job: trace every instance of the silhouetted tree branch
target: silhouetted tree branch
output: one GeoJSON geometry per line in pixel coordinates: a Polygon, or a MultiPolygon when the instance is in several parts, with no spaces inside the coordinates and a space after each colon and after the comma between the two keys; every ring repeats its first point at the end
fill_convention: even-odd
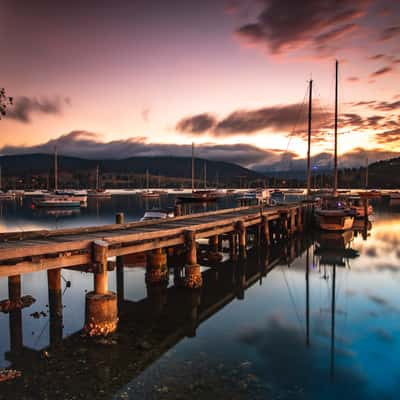
{"type": "Polygon", "coordinates": [[[8,96],[7,96],[6,92],[4,88],[0,88],[0,119],[6,115],[6,113],[7,107],[13,104],[13,98],[8,96]]]}

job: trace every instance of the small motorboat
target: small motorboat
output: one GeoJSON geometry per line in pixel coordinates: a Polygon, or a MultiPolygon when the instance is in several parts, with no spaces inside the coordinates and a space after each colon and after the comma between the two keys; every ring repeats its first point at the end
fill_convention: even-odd
{"type": "Polygon", "coordinates": [[[44,198],[35,200],[33,202],[34,206],[39,207],[59,208],[64,207],[79,207],[81,206],[81,202],[73,197],[74,196],[58,195],[47,195],[49,196],[44,196],[44,198]]]}
{"type": "Polygon", "coordinates": [[[157,191],[150,190],[146,190],[146,191],[141,192],[141,196],[144,198],[158,198],[160,197],[160,193],[157,191]]]}
{"type": "Polygon", "coordinates": [[[151,209],[147,210],[143,216],[140,220],[140,221],[153,220],[161,219],[174,218],[174,211],[171,209],[158,209],[154,208],[156,209],[151,209]]]}
{"type": "Polygon", "coordinates": [[[76,200],[80,202],[81,206],[86,206],[87,202],[87,191],[83,190],[57,190],[53,193],[58,196],[66,196],[71,197],[76,200]]]}
{"type": "Polygon", "coordinates": [[[87,192],[87,196],[90,198],[111,198],[111,193],[108,191],[104,189],[96,189],[94,190],[90,190],[87,192]]]}

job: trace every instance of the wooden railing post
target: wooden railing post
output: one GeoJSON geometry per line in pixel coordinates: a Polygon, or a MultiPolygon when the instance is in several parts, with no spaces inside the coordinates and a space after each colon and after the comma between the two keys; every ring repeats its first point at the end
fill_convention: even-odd
{"type": "Polygon", "coordinates": [[[96,270],[94,280],[94,290],[96,294],[107,294],[108,290],[108,278],[107,265],[108,247],[108,243],[101,240],[97,240],[93,242],[93,256],[94,262],[96,266],[96,270]]]}

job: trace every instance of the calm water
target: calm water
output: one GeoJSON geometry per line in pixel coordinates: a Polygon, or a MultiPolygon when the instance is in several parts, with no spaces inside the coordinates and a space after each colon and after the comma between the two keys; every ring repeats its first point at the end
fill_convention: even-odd
{"type": "MultiPolygon", "coordinates": [[[[33,295],[37,302],[22,311],[23,358],[18,358],[10,347],[10,335],[18,326],[9,314],[0,313],[0,367],[11,367],[22,371],[22,378],[0,385],[0,398],[27,398],[206,399],[397,399],[400,388],[400,250],[400,206],[383,201],[374,204],[375,212],[368,227],[360,223],[357,231],[341,235],[308,234],[265,252],[251,251],[247,262],[225,262],[218,265],[204,266],[202,291],[196,292],[184,290],[174,286],[174,269],[180,268],[181,260],[170,259],[170,278],[168,287],[146,287],[144,280],[145,269],[140,264],[124,266],[123,291],[115,271],[110,273],[110,288],[125,298],[120,308],[120,325],[112,341],[97,344],[80,336],[79,332],[84,323],[85,292],[92,290],[92,275],[81,271],[63,270],[63,327],[61,344],[57,338],[57,330],[48,315],[47,277],[42,272],[22,276],[22,295],[33,295]],[[30,315],[42,311],[38,319],[30,315]]],[[[39,215],[27,205],[3,204],[0,226],[2,230],[95,224],[113,221],[115,212],[124,211],[127,220],[138,219],[143,213],[144,206],[137,197],[124,196],[99,204],[91,204],[78,215],[65,216],[39,215]]],[[[8,298],[7,279],[0,279],[0,299],[8,298]]],[[[231,205],[228,198],[219,207],[231,205]]]]}

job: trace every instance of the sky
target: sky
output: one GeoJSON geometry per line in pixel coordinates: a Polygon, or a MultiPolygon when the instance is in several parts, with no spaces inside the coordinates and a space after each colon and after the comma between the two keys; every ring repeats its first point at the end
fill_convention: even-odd
{"type": "Polygon", "coordinates": [[[190,143],[195,142],[197,156],[205,158],[235,162],[257,170],[282,169],[304,165],[307,148],[307,93],[309,80],[313,79],[313,103],[312,152],[314,165],[329,165],[333,149],[334,61],[339,59],[339,165],[362,165],[366,162],[400,156],[400,2],[393,0],[202,0],[149,1],[145,0],[71,0],[67,2],[0,0],[0,84],[13,99],[13,104],[0,122],[0,154],[51,152],[56,143],[61,154],[93,158],[117,158],[148,155],[190,156],[190,143]]]}

